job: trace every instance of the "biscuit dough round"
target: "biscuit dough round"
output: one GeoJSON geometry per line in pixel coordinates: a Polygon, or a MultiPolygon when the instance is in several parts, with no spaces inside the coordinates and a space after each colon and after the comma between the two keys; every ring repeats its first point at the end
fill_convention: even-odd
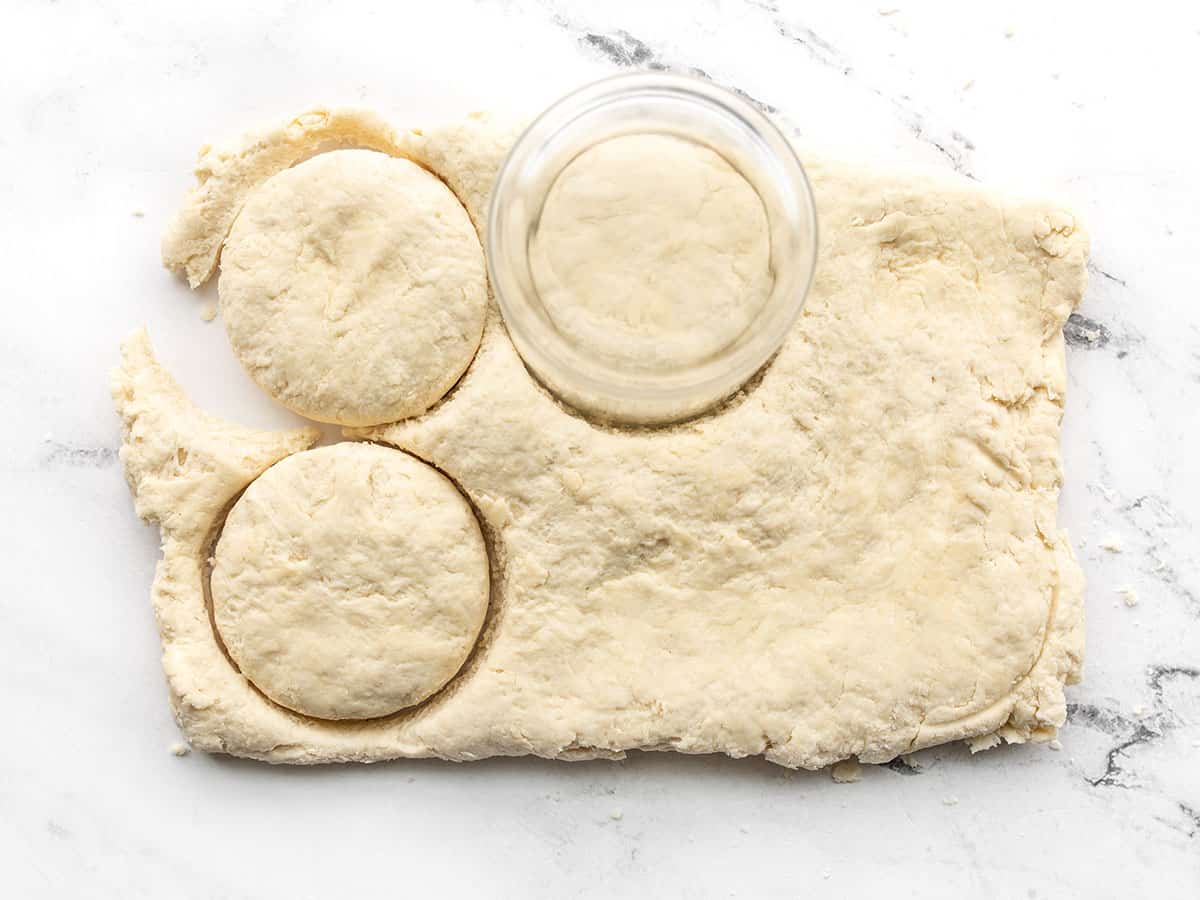
{"type": "Polygon", "coordinates": [[[530,264],[541,301],[558,330],[572,343],[611,360],[664,368],[689,366],[720,352],[742,334],[762,308],[772,288],[768,223],[762,201],[752,185],[724,158],[707,147],[669,135],[639,134],[614,138],[591,147],[568,164],[549,190],[532,243],[530,264]]]}
{"type": "Polygon", "coordinates": [[[226,648],[245,676],[273,701],[298,712],[330,720],[380,717],[419,703],[442,687],[461,668],[477,638],[488,604],[490,578],[487,553],[475,515],[453,484],[437,470],[398,450],[365,443],[342,443],[288,456],[254,481],[231,509],[214,552],[211,586],[214,620],[226,648]]]}
{"type": "Polygon", "coordinates": [[[271,177],[249,196],[229,235],[222,256],[219,286],[221,315],[235,353],[258,384],[277,400],[307,418],[349,426],[366,426],[390,422],[425,412],[453,386],[472,360],[481,338],[487,298],[485,265],[478,237],[462,205],[439,179],[411,161],[368,150],[341,150],[322,154],[271,177]]]}

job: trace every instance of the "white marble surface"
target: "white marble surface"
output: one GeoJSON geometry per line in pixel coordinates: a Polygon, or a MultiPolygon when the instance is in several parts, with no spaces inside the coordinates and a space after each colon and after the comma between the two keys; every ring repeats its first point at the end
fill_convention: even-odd
{"type": "Polygon", "coordinates": [[[6,711],[0,754],[0,870],[9,897],[512,896],[851,896],[875,884],[892,896],[1085,897],[1200,895],[1200,451],[1200,274],[1200,185],[1194,159],[1199,134],[1186,86],[1200,84],[1200,17],[1193,4],[1148,4],[1109,13],[1099,3],[863,4],[564,2],[283,3],[15,2],[5,4],[5,52],[0,55],[0,241],[7,265],[0,342],[0,394],[10,424],[0,437],[1,671],[6,711]],[[1075,689],[1061,747],[1004,748],[971,758],[960,746],[919,754],[922,768],[870,767],[859,784],[835,785],[827,773],[792,774],[758,761],[640,755],[620,764],[513,760],[458,766],[433,762],[297,770],[168,751],[178,736],[168,711],[147,592],[157,554],[156,533],[135,521],[115,457],[119,434],[105,385],[120,337],[145,321],[167,363],[202,406],[255,425],[289,422],[241,373],[219,328],[198,315],[211,290],[194,297],[158,266],[157,234],[184,188],[200,143],[318,101],[366,101],[418,124],[483,107],[531,111],[573,85],[631,64],[699,70],[776,108],[807,135],[866,154],[941,165],[989,182],[1064,195],[1086,218],[1095,237],[1091,288],[1072,326],[1062,514],[1089,576],[1087,680],[1075,689]],[[1140,600],[1127,608],[1117,591],[1128,584],[1140,600]]]}

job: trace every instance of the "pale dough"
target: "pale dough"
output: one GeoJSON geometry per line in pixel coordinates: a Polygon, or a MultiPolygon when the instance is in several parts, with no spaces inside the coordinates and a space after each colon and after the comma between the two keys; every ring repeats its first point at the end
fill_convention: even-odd
{"type": "Polygon", "coordinates": [[[321,435],[314,427],[273,434],[224,422],[192,406],[170,376],[154,359],[146,332],[138,329],[122,346],[122,366],[114,375],[111,394],[124,426],[124,438],[120,456],[139,517],[161,524],[165,549],[173,539],[191,546],[209,541],[219,523],[213,515],[229,504],[237,493],[276,461],[313,445],[321,435]]]}
{"type": "Polygon", "coordinates": [[[342,147],[368,148],[395,155],[403,136],[397,135],[389,124],[370,111],[355,109],[342,110],[317,107],[285,121],[240,136],[237,140],[221,145],[205,144],[199,151],[194,173],[197,184],[189,190],[186,200],[165,230],[161,250],[163,264],[169,269],[182,273],[194,289],[206,281],[216,268],[223,243],[245,199],[268,178],[320,152],[342,147]]]}
{"type": "MultiPolygon", "coordinates": [[[[527,753],[566,759],[619,755],[633,748],[762,755],[782,765],[816,768],[850,757],[876,763],[929,745],[995,733],[1010,741],[1051,739],[1065,718],[1064,686],[1079,679],[1083,646],[1082,575],[1055,517],[1059,486],[1058,435],[1066,383],[1061,327],[1085,288],[1087,239],[1077,220],[1055,204],[1008,199],[945,175],[879,172],[802,151],[816,194],[823,236],[816,278],[803,316],[757,384],[716,414],[669,428],[630,431],[598,427],[565,411],[527,374],[491,305],[479,352],[456,390],[428,416],[357,434],[390,442],[431,462],[455,480],[482,513],[496,568],[493,604],[474,652],[456,679],[418,708],[368,722],[332,722],[296,716],[260,696],[222,653],[205,610],[203,571],[207,535],[262,461],[247,446],[282,452],[295,437],[252,434],[228,441],[229,427],[195,413],[149,356],[142,336],[130,343],[113,387],[128,429],[123,456],[140,514],[161,522],[165,551],[153,588],[173,706],[191,745],[284,763],[436,756],[460,760],[527,753]],[[170,459],[186,448],[188,465],[177,476],[170,459]]],[[[405,138],[404,152],[445,179],[480,227],[490,184],[512,133],[476,119],[405,138]]],[[[216,205],[237,206],[236,190],[216,205]]]]}
{"type": "Polygon", "coordinates": [[[371,444],[343,443],[289,456],[252,483],[230,511],[215,550],[211,579],[214,620],[224,644],[244,675],[273,700],[300,713],[331,719],[359,719],[386,715],[420,702],[443,686],[461,667],[474,643],[488,606],[489,563],[478,524],[467,502],[442,474],[403,452],[371,444]]]}
{"type": "Polygon", "coordinates": [[[461,204],[440,180],[413,162],[366,150],[339,150],[317,156],[268,179],[248,198],[233,226],[222,255],[219,290],[222,317],[235,353],[260,387],[294,411],[320,421],[359,426],[385,423],[424,412],[457,381],[476,351],[482,331],[487,295],[483,256],[476,233],[461,204]]]}
{"type": "Polygon", "coordinates": [[[610,139],[583,152],[566,166],[549,191],[530,245],[530,265],[538,294],[556,328],[572,343],[612,363],[666,369],[702,362],[735,341],[759,312],[771,291],[770,246],[766,215],[757,191],[726,161],[711,149],[668,135],[633,135],[610,139]]]}

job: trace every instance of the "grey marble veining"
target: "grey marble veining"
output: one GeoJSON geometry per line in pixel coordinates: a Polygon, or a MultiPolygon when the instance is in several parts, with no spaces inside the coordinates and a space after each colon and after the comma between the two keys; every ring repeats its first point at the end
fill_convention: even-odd
{"type": "Polygon", "coordinates": [[[47,439],[39,461],[41,466],[48,469],[62,467],[105,468],[116,464],[118,457],[118,446],[91,446],[66,443],[52,439],[47,439]]]}
{"type": "Polygon", "coordinates": [[[3,635],[0,656],[10,728],[0,748],[0,861],[14,897],[163,897],[368,896],[404,892],[459,896],[857,896],[873,890],[924,897],[1194,897],[1200,894],[1200,365],[1200,180],[1194,158],[1199,128],[1180,87],[1200,83],[1200,18],[1186,5],[1143,5],[1134,15],[1095,4],[803,4],[760,0],[684,3],[518,0],[383,6],[344,3],[91,4],[67,0],[6,8],[6,53],[1,56],[0,203],[8,301],[0,331],[0,392],[11,423],[0,438],[3,635]],[[464,768],[435,763],[291,771],[168,750],[179,739],[167,709],[148,590],[157,558],[157,532],[135,522],[117,458],[119,437],[105,382],[122,335],[146,322],[165,361],[205,409],[253,425],[277,428],[297,421],[258,393],[232,357],[219,324],[200,321],[200,299],[159,268],[157,243],[201,143],[316,102],[370,103],[417,125],[484,107],[527,114],[587,80],[635,67],[687,72],[738,90],[808,140],[887,164],[927,164],[1022,193],[1060,195],[1087,223],[1094,243],[1088,294],[1065,328],[1069,373],[1060,515],[1088,577],[1086,680],[1069,691],[1068,722],[1056,744],[971,752],[956,744],[866,768],[855,785],[748,761],[641,754],[622,764],[496,760],[464,768]]]}

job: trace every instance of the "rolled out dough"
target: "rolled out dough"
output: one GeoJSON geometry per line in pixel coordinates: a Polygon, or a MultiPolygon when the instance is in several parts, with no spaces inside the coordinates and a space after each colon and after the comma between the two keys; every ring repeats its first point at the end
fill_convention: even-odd
{"type": "MultiPolygon", "coordinates": [[[[816,768],[850,757],[874,763],[932,744],[997,732],[1010,741],[1051,738],[1065,717],[1063,686],[1079,678],[1083,643],[1081,573],[1055,520],[1060,477],[1057,444],[1066,381],[1061,326],[1084,290],[1087,241],[1075,217],[1051,204],[1000,198],[959,179],[871,171],[803,152],[823,223],[820,259],[806,310],[776,358],[742,396],[704,418],[658,430],[603,429],[564,410],[528,376],[491,305],[479,352],[456,390],[428,416],[354,434],[403,447],[449,474],[482,512],[495,583],[492,608],[471,659],[450,685],[418,708],[371,722],[329,722],[298,716],[263,699],[221,652],[205,611],[203,565],[213,524],[270,455],[287,453],[304,437],[238,432],[195,412],[152,358],[144,334],[129,341],[113,389],[128,432],[122,455],[140,514],[161,524],[165,551],[153,588],[173,706],[192,746],[284,763],[436,756],[459,760],[523,753],[565,759],[612,756],[637,748],[763,756],[785,766],[816,768]]],[[[398,139],[398,150],[443,177],[481,228],[489,184],[512,136],[484,118],[398,139]]],[[[249,179],[232,148],[225,151],[227,190],[205,194],[218,229],[249,179]]],[[[246,168],[268,152],[252,143],[246,168]]]]}

